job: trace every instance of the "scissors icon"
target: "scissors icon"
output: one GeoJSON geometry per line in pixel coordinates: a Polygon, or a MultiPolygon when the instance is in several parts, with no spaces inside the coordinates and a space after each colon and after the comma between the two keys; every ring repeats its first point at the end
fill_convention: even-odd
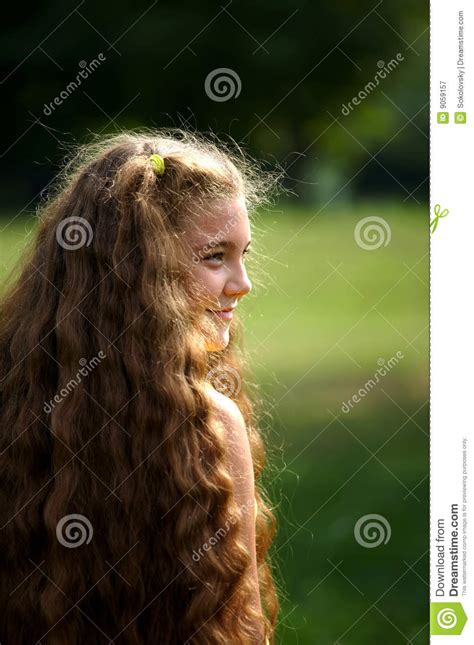
{"type": "Polygon", "coordinates": [[[433,234],[435,231],[438,225],[439,219],[445,217],[449,214],[449,210],[445,209],[441,211],[441,207],[439,203],[434,206],[434,211],[435,217],[430,223],[431,234],[433,234]]]}

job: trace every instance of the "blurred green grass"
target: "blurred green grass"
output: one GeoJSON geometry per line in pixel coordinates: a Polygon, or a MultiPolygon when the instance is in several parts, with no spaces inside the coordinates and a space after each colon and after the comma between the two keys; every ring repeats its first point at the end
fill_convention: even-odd
{"type": "Polygon", "coordinates": [[[429,246],[427,210],[422,206],[383,202],[368,202],[310,211],[290,207],[255,218],[254,239],[260,253],[250,269],[255,288],[244,304],[248,350],[271,421],[264,420],[271,465],[265,480],[276,503],[280,528],[273,557],[284,594],[278,642],[321,645],[338,642],[347,645],[397,644],[411,640],[416,645],[428,642],[428,553],[428,490],[429,446],[428,438],[429,246]],[[388,519],[392,533],[389,543],[375,548],[364,548],[354,539],[354,526],[361,516],[377,513],[388,519]],[[355,243],[354,229],[362,217],[381,216],[390,226],[391,238],[386,246],[366,251],[355,243]],[[404,356],[348,414],[341,413],[341,404],[351,398],[376,372],[382,359],[388,361],[399,350],[404,356]]]}
{"type": "MultiPolygon", "coordinates": [[[[273,551],[276,575],[281,589],[282,607],[277,642],[290,645],[325,644],[358,645],[414,643],[428,643],[427,621],[428,617],[428,436],[428,281],[429,245],[426,209],[421,206],[386,202],[357,203],[310,211],[287,205],[255,216],[253,231],[254,258],[248,261],[254,290],[242,303],[247,348],[265,405],[262,426],[268,444],[268,465],[264,479],[276,506],[279,528],[273,551]],[[391,540],[376,548],[364,548],[354,539],[354,525],[361,516],[377,513],[385,517],[391,526],[391,540]],[[356,244],[353,230],[362,217],[381,216],[390,226],[391,238],[387,245],[368,252],[356,244]],[[399,351],[405,356],[349,414],[341,413],[341,406],[374,375],[382,359],[387,360],[399,351]]],[[[23,247],[35,221],[21,217],[12,221],[0,220],[0,275],[2,281],[23,247]]]]}

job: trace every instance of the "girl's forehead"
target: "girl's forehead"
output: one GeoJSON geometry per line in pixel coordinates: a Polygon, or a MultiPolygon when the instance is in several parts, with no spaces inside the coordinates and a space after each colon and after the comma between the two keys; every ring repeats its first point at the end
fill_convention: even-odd
{"type": "Polygon", "coordinates": [[[218,235],[220,239],[226,239],[239,238],[243,235],[250,236],[250,224],[246,207],[244,200],[238,198],[223,202],[215,203],[204,209],[195,219],[189,232],[193,238],[200,237],[214,237],[218,235]]]}

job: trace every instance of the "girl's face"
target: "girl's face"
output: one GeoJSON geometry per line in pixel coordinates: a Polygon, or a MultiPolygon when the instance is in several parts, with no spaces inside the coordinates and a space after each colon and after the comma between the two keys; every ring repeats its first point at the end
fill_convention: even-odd
{"type": "Polygon", "coordinates": [[[245,267],[245,256],[248,252],[251,239],[250,225],[247,211],[243,197],[227,201],[221,201],[213,204],[211,213],[200,216],[197,228],[188,234],[192,256],[191,275],[196,306],[202,314],[202,329],[208,351],[218,351],[224,349],[229,341],[229,331],[233,315],[232,311],[237,305],[240,299],[252,289],[245,267]]]}

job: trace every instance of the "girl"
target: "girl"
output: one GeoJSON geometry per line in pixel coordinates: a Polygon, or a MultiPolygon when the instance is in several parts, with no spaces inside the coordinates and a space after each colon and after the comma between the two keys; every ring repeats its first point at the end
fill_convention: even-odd
{"type": "Polygon", "coordinates": [[[273,643],[278,601],[267,552],[275,531],[275,517],[257,479],[264,465],[264,445],[256,426],[244,376],[235,309],[251,288],[244,261],[252,240],[247,210],[265,202],[278,179],[218,143],[178,130],[120,134],[85,148],[67,167],[40,214],[35,241],[21,263],[19,274],[0,305],[0,575],[1,579],[0,642],[4,645],[40,643],[51,645],[98,644],[248,644],[273,643]]]}

